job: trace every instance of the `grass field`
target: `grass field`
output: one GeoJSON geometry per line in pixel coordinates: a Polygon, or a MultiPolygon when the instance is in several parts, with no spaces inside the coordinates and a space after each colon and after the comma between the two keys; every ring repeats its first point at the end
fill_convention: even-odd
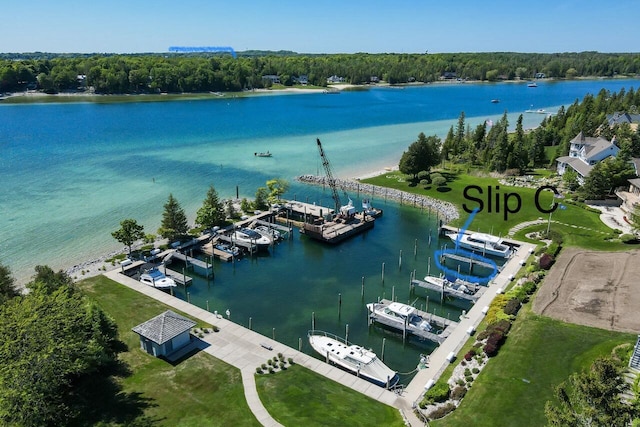
{"type": "MultiPolygon", "coordinates": [[[[150,356],[139,349],[139,337],[130,329],[170,308],[100,275],[81,281],[79,286],[108,313],[114,318],[118,325],[120,338],[128,348],[119,357],[126,365],[117,382],[121,389],[116,402],[102,383],[95,383],[92,395],[95,401],[93,418],[100,421],[108,420],[111,426],[129,425],[136,415],[144,414],[154,425],[187,427],[214,426],[260,426],[246,403],[240,370],[203,352],[194,355],[174,366],[160,359],[150,356]]],[[[400,413],[395,409],[371,399],[299,366],[295,366],[278,374],[257,376],[257,385],[260,396],[272,416],[286,426],[345,426],[372,425],[403,426],[400,413]]],[[[198,324],[204,328],[210,325],[198,324]]]]}
{"type": "Polygon", "coordinates": [[[554,387],[569,377],[571,373],[587,368],[596,357],[609,355],[615,346],[624,343],[633,344],[637,336],[564,323],[547,317],[535,315],[527,304],[520,312],[504,345],[497,356],[490,360],[467,394],[460,407],[444,419],[432,422],[433,426],[460,426],[467,425],[492,427],[497,426],[528,426],[537,427],[547,424],[543,409],[546,401],[554,399],[553,393],[554,387]]]}
{"type": "MultiPolygon", "coordinates": [[[[470,210],[480,205],[473,199],[483,199],[483,209],[475,217],[469,228],[473,231],[478,231],[505,236],[511,228],[520,223],[539,219],[545,221],[549,221],[549,214],[540,212],[535,205],[535,197],[536,189],[501,185],[497,178],[464,174],[445,170],[440,172],[448,179],[446,187],[439,189],[431,186],[426,189],[419,185],[414,185],[409,181],[397,178],[404,177],[398,171],[363,180],[364,182],[427,196],[452,203],[458,207],[460,218],[450,224],[459,227],[463,225],[470,215],[463,209],[464,204],[470,210]],[[515,213],[508,213],[505,221],[504,197],[508,193],[518,194],[522,202],[520,210],[515,213]],[[475,189],[469,190],[465,198],[465,189],[471,186],[479,186],[484,194],[475,189]],[[491,188],[492,198],[491,212],[489,212],[488,189],[491,188]],[[499,195],[500,211],[497,212],[495,200],[496,191],[499,195]]],[[[599,215],[576,205],[564,203],[565,209],[558,209],[550,215],[552,220],[587,228],[587,230],[552,225],[552,228],[563,233],[565,245],[574,245],[592,249],[624,250],[629,248],[619,242],[605,242],[603,235],[611,236],[611,229],[599,220],[599,215]]],[[[551,191],[541,191],[538,204],[545,209],[549,208],[553,200],[551,191]]],[[[516,199],[514,195],[510,200],[509,206],[512,211],[516,209],[516,199]]],[[[547,176],[549,171],[541,171],[537,176],[547,176]]]]}
{"type": "MultiPolygon", "coordinates": [[[[117,321],[121,341],[126,343],[128,350],[120,354],[119,358],[128,365],[130,373],[122,377],[120,382],[123,393],[136,396],[143,402],[144,414],[152,420],[154,425],[177,426],[226,426],[233,425],[260,426],[245,401],[240,371],[236,368],[201,352],[183,361],[176,366],[140,351],[138,335],[132,332],[131,328],[170,308],[102,276],[98,276],[80,282],[81,288],[117,321]]],[[[100,410],[113,412],[110,417],[115,420],[128,419],[120,411],[129,410],[128,405],[105,405],[100,410]]],[[[126,421],[119,425],[128,425],[126,421]]]]}
{"type": "Polygon", "coordinates": [[[295,365],[288,369],[274,374],[256,375],[257,388],[264,405],[277,421],[286,426],[324,427],[329,426],[379,426],[400,427],[405,426],[397,409],[378,403],[370,398],[330,380],[324,378],[301,366],[295,365]]]}

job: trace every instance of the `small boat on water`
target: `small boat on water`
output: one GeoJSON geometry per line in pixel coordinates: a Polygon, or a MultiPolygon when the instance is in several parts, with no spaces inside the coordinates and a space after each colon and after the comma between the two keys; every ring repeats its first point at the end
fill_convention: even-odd
{"type": "Polygon", "coordinates": [[[391,321],[396,329],[401,330],[405,329],[409,332],[423,331],[436,333],[428,321],[422,318],[415,307],[405,304],[397,302],[392,302],[387,304],[383,303],[370,303],[366,305],[368,312],[387,319],[391,321]]]}
{"type": "Polygon", "coordinates": [[[498,103],[501,101],[498,99],[493,99],[492,98],[491,103],[498,103]]]}
{"type": "Polygon", "coordinates": [[[527,84],[527,87],[533,88],[537,87],[537,83],[533,81],[532,81],[527,84]]]}
{"type": "Polygon", "coordinates": [[[315,330],[308,333],[309,342],[312,348],[329,362],[377,385],[388,389],[393,387],[398,383],[399,379],[398,373],[385,365],[377,356],[374,352],[357,345],[351,344],[345,340],[326,332],[315,330]]]}
{"type": "Polygon", "coordinates": [[[258,249],[264,249],[268,248],[271,244],[271,239],[265,236],[254,230],[246,228],[239,228],[234,231],[231,236],[232,240],[248,244],[256,245],[258,249]]]}
{"type": "Polygon", "coordinates": [[[139,281],[144,284],[160,289],[166,289],[177,286],[174,280],[168,277],[156,268],[153,268],[148,270],[144,273],[140,275],[139,281]]]}
{"type": "Polygon", "coordinates": [[[272,154],[268,151],[266,152],[254,152],[254,156],[259,157],[272,157],[272,154]]]}
{"type": "Polygon", "coordinates": [[[458,233],[452,233],[447,236],[461,248],[462,248],[478,252],[484,255],[489,255],[504,258],[508,258],[512,253],[512,248],[504,243],[502,239],[498,237],[483,233],[462,234],[458,233]]]}
{"type": "Polygon", "coordinates": [[[236,246],[231,245],[227,243],[219,242],[215,245],[215,248],[221,251],[229,254],[236,258],[240,256],[242,254],[241,253],[240,249],[236,246]]]}

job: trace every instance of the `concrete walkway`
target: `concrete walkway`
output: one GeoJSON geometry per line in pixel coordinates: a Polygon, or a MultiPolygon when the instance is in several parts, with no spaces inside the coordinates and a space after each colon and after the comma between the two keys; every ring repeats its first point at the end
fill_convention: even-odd
{"type": "Polygon", "coordinates": [[[505,265],[502,270],[490,283],[487,290],[473,306],[465,316],[461,318],[459,324],[443,344],[430,354],[427,368],[419,371],[405,390],[402,397],[405,401],[404,406],[413,407],[418,404],[425,390],[425,386],[429,380],[437,381],[441,374],[451,362],[447,359],[451,353],[456,354],[460,351],[470,336],[468,332],[470,328],[476,329],[484,317],[483,309],[489,305],[497,294],[506,288],[523,264],[535,249],[535,245],[519,242],[521,246],[505,265]]]}
{"type": "Polygon", "coordinates": [[[199,320],[218,327],[220,332],[208,334],[202,339],[210,344],[204,351],[219,359],[236,367],[241,371],[246,400],[251,410],[260,423],[265,426],[282,426],[268,412],[258,396],[254,377],[256,368],[279,353],[283,354],[285,359],[290,358],[296,363],[380,402],[401,409],[405,417],[414,417],[410,425],[421,425],[413,415],[410,408],[398,395],[312,357],[230,321],[161,291],[143,284],[122,274],[117,269],[104,274],[109,278],[199,320]]]}

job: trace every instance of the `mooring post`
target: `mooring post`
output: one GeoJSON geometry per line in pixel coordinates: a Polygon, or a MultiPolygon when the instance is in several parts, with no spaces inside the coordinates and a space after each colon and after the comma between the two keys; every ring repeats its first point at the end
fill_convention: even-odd
{"type": "Polygon", "coordinates": [[[249,317],[249,325],[248,329],[251,330],[252,330],[252,317],[249,317]]]}
{"type": "Polygon", "coordinates": [[[188,291],[186,294],[187,298],[187,302],[190,303],[190,294],[188,291]]]}
{"type": "Polygon", "coordinates": [[[385,268],[385,264],[383,261],[382,266],[382,272],[381,274],[382,282],[384,285],[384,274],[385,268]]]}
{"type": "Polygon", "coordinates": [[[272,338],[275,342],[275,328],[276,327],[272,328],[272,338]]]}
{"type": "Polygon", "coordinates": [[[414,259],[415,259],[417,255],[417,251],[418,239],[415,239],[414,242],[414,259]]]}
{"type": "Polygon", "coordinates": [[[365,276],[362,276],[361,291],[361,298],[364,299],[364,292],[365,280],[365,276]]]}
{"type": "Polygon", "coordinates": [[[298,348],[299,346],[298,351],[301,352],[302,350],[302,338],[299,338],[298,343],[299,345],[298,348]]]}
{"type": "Polygon", "coordinates": [[[349,326],[348,322],[345,326],[345,344],[348,344],[349,326]]]}
{"type": "Polygon", "coordinates": [[[384,361],[384,356],[385,348],[386,338],[383,338],[382,341],[382,347],[381,356],[381,360],[384,361]]]}
{"type": "Polygon", "coordinates": [[[206,309],[209,313],[210,310],[209,309],[209,302],[210,301],[206,300],[206,309]]]}
{"type": "Polygon", "coordinates": [[[312,331],[316,330],[315,329],[315,312],[312,312],[312,331]]]}
{"type": "Polygon", "coordinates": [[[401,269],[402,263],[402,250],[400,250],[399,257],[399,261],[398,265],[399,269],[401,269]]]}
{"type": "Polygon", "coordinates": [[[396,285],[392,286],[392,296],[391,300],[392,302],[395,301],[395,286],[396,285]]]}

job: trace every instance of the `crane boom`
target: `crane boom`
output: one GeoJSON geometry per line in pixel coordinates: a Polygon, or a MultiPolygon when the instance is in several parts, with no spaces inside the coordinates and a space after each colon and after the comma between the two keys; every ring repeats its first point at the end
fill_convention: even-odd
{"type": "Polygon", "coordinates": [[[318,148],[322,161],[323,167],[324,167],[328,183],[332,193],[332,197],[334,202],[335,208],[335,212],[337,215],[340,211],[341,204],[337,189],[335,180],[332,173],[331,168],[329,161],[324,152],[321,142],[319,138],[317,138],[317,144],[318,148]]]}

